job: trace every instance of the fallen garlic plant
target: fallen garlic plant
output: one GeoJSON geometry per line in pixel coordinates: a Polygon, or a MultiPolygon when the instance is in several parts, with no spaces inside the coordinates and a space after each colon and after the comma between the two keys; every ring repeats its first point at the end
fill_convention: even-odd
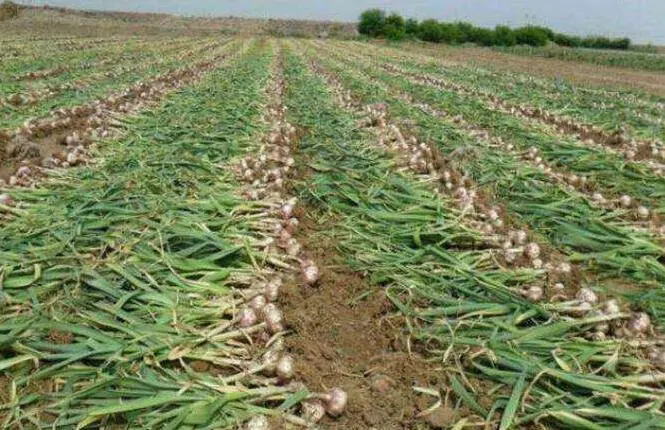
{"type": "MultiPolygon", "coordinates": [[[[406,329],[422,352],[439,366],[447,381],[427,388],[436,390],[456,414],[449,425],[518,428],[533,426],[565,427],[582,423],[585,428],[630,426],[648,422],[656,427],[664,424],[660,403],[665,375],[656,360],[664,344],[645,315],[628,310],[625,303],[598,301],[583,315],[565,310],[567,303],[532,302],[521,297],[520,288],[541,283],[541,275],[535,270],[505,266],[491,257],[495,250],[482,246],[475,248],[481,235],[464,226],[464,214],[450,197],[435,194],[425,175],[412,174],[408,158],[392,157],[377,143],[383,118],[389,128],[390,117],[367,118],[362,106],[375,106],[383,96],[390,112],[405,121],[398,123],[406,139],[422,113],[409,118],[405,105],[377,89],[376,78],[370,83],[354,71],[355,66],[341,66],[325,58],[321,50],[313,50],[298,40],[288,52],[288,77],[300,88],[288,94],[289,117],[306,126],[299,150],[317,164],[306,192],[326,212],[337,219],[330,232],[352,268],[371,277],[408,321],[406,329]],[[334,91],[321,73],[310,73],[303,57],[321,64],[351,91],[358,104],[352,109],[334,101],[347,98],[346,90],[334,91]],[[631,337],[605,336],[605,340],[594,340],[595,327],[605,323],[632,331],[631,337]],[[394,168],[398,161],[404,172],[394,168]]],[[[569,302],[594,301],[593,291],[585,290],[569,302]]],[[[428,120],[430,127],[441,127],[440,122],[428,120]]]]}
{"type": "Polygon", "coordinates": [[[582,268],[573,264],[563,255],[553,250],[545,252],[524,226],[516,227],[510,224],[503,209],[475,191],[473,182],[447,162],[450,158],[440,153],[434,145],[419,141],[415,135],[410,135],[388,119],[386,108],[383,104],[364,106],[358,103],[336,78],[312,59],[309,64],[313,71],[326,80],[341,105],[364,118],[359,125],[373,130],[377,137],[377,146],[394,154],[401,166],[416,174],[419,180],[433,185],[439,193],[453,199],[464,216],[460,221],[472,228],[485,234],[485,244],[492,245],[507,267],[531,267],[537,271],[539,283],[524,287],[514,292],[535,303],[541,303],[544,308],[568,318],[577,319],[590,323],[586,338],[601,341],[610,338],[631,340],[637,338],[646,340],[643,347],[653,361],[654,366],[665,369],[665,337],[653,328],[649,315],[639,311],[623,311],[630,306],[617,298],[601,298],[592,289],[582,286],[579,281],[582,268]]]}
{"type": "MultiPolygon", "coordinates": [[[[283,336],[282,313],[275,303],[285,279],[292,283],[297,272],[304,284],[316,288],[320,275],[317,263],[307,257],[307,252],[294,236],[300,223],[296,216],[297,198],[287,195],[285,189],[289,179],[295,171],[292,149],[298,138],[296,128],[286,121],[283,100],[285,84],[282,72],[281,55],[277,53],[272,64],[269,84],[266,88],[266,106],[262,120],[268,125],[268,132],[258,145],[246,148],[248,154],[235,163],[232,169],[238,181],[246,185],[237,191],[255,205],[262,207],[261,213],[253,214],[254,220],[251,226],[264,238],[251,244],[263,250],[267,267],[257,268],[256,279],[249,278],[245,282],[257,286],[242,296],[246,302],[241,306],[239,324],[240,328],[249,329],[257,324],[265,324],[272,336],[283,336]]],[[[333,417],[343,414],[347,401],[347,394],[339,388],[331,388],[327,394],[311,394],[301,404],[301,419],[286,417],[293,422],[308,425],[316,424],[327,414],[333,417]]],[[[264,361],[276,363],[262,370],[276,373],[279,383],[289,382],[294,374],[294,359],[280,347],[276,352],[269,339],[266,346],[270,348],[264,357],[264,361]]],[[[247,430],[268,429],[265,417],[257,416],[245,425],[247,430]]]]}
{"type": "MultiPolygon", "coordinates": [[[[511,207],[512,214],[521,218],[532,228],[543,233],[551,243],[564,244],[565,252],[578,262],[586,263],[588,269],[602,280],[628,280],[638,291],[625,294],[630,301],[639,301],[641,292],[645,292],[654,299],[650,306],[651,313],[661,320],[665,308],[660,305],[664,292],[656,281],[665,279],[665,266],[659,258],[664,251],[659,243],[661,235],[657,229],[645,230],[642,226],[658,226],[657,222],[639,219],[645,216],[644,210],[634,209],[637,216],[633,218],[622,210],[607,211],[591,201],[585,196],[551,181],[539,170],[521,168],[523,164],[514,155],[494,150],[483,143],[484,132],[479,134],[480,139],[458,130],[459,115],[450,119],[437,117],[437,111],[421,101],[430,101],[447,107],[451,105],[446,94],[412,83],[407,79],[382,72],[376,65],[355,59],[352,55],[338,54],[331,50],[330,60],[339,73],[349,73],[358,78],[355,88],[373,103],[391,100],[400,116],[413,116],[403,122],[410,128],[417,124],[424,134],[436,137],[439,146],[447,150],[456,164],[470,176],[474,176],[499,199],[511,207]]],[[[602,158],[603,154],[598,154],[597,165],[587,167],[591,170],[604,168],[604,177],[616,187],[634,191],[633,195],[651,196],[662,189],[663,183],[642,170],[640,175],[652,179],[647,182],[629,172],[623,175],[613,175],[602,158]]],[[[461,109],[478,116],[474,122],[487,122],[482,109],[461,109]]],[[[533,144],[541,144],[553,153],[557,154],[556,143],[549,146],[535,135],[533,144]]],[[[500,123],[495,127],[499,132],[509,125],[500,123]]],[[[562,150],[560,156],[565,157],[568,150],[562,150]]],[[[521,139],[522,145],[528,144],[529,140],[521,139]]],[[[659,207],[651,212],[655,214],[661,211],[659,207]]]]}
{"type": "Polygon", "coordinates": [[[21,107],[35,105],[53,98],[66,91],[79,90],[84,90],[101,81],[112,79],[130,72],[140,73],[145,70],[165,62],[174,54],[176,59],[183,60],[188,57],[219,47],[220,42],[212,42],[193,49],[182,51],[187,43],[168,44],[167,48],[160,45],[146,45],[139,53],[138,58],[132,57],[118,61],[114,59],[101,61],[92,65],[82,65],[81,70],[86,71],[91,68],[100,69],[97,73],[86,73],[83,77],[67,82],[54,82],[34,89],[16,92],[0,99],[0,108],[10,105],[14,107],[21,107]],[[156,49],[164,49],[161,56],[156,63],[147,62],[139,56],[156,49]],[[109,64],[116,64],[112,70],[106,70],[104,66],[109,64]]]}
{"type": "MultiPolygon", "coordinates": [[[[451,118],[455,125],[464,130],[473,138],[482,141],[489,147],[496,147],[506,151],[527,162],[557,182],[564,185],[570,189],[574,189],[586,196],[592,204],[607,210],[619,210],[628,211],[627,221],[634,225],[635,231],[648,231],[660,237],[665,239],[665,226],[658,215],[636,199],[624,194],[611,199],[605,198],[602,193],[589,189],[587,176],[579,176],[573,173],[567,172],[558,167],[553,167],[541,156],[537,147],[533,146],[526,151],[520,151],[512,144],[506,142],[499,136],[492,136],[488,130],[475,126],[460,115],[452,115],[439,109],[434,108],[424,103],[420,103],[421,108],[426,112],[441,118],[451,118]]],[[[412,83],[428,85],[447,91],[447,87],[442,85],[436,80],[414,74],[403,72],[398,69],[384,65],[385,69],[407,77],[412,83]]],[[[412,99],[408,98],[409,103],[415,103],[412,99]]]]}
{"type": "Polygon", "coordinates": [[[470,89],[439,78],[427,75],[408,72],[392,64],[387,63],[381,65],[384,70],[412,78],[418,82],[460,94],[478,97],[485,100],[489,108],[494,110],[548,125],[560,136],[565,137],[572,136],[581,144],[621,154],[631,161],[642,162],[650,168],[656,174],[660,176],[665,175],[665,145],[660,140],[645,141],[629,138],[625,130],[609,133],[597,126],[581,123],[570,118],[562,117],[550,113],[542,109],[523,105],[513,105],[504,101],[498,96],[483,91],[470,89]]]}
{"type": "Polygon", "coordinates": [[[172,92],[196,82],[216,67],[220,63],[233,56],[242,55],[247,45],[238,52],[223,45],[220,51],[213,51],[207,59],[187,68],[173,70],[162,73],[145,82],[140,81],[125,89],[117,91],[101,99],[70,108],[60,108],[47,117],[27,120],[22,127],[6,134],[9,141],[7,152],[10,156],[21,158],[19,166],[6,182],[0,178],[0,185],[31,187],[43,174],[54,168],[65,168],[88,163],[92,161],[86,148],[94,144],[97,140],[112,136],[113,125],[119,122],[119,115],[131,115],[143,109],[148,108],[172,92]],[[43,154],[39,142],[46,139],[56,139],[63,148],[63,151],[43,154]],[[33,162],[41,157],[37,165],[33,162]]]}
{"type": "MultiPolygon", "coordinates": [[[[620,153],[629,160],[643,162],[657,174],[661,175],[665,174],[665,146],[660,139],[642,140],[630,137],[628,131],[624,128],[609,132],[598,126],[591,124],[586,124],[568,117],[556,115],[542,108],[538,108],[523,104],[517,104],[505,101],[497,94],[468,85],[464,85],[427,74],[410,72],[390,62],[381,61],[380,67],[389,72],[396,73],[417,79],[426,84],[435,86],[464,95],[476,97],[486,102],[488,107],[495,110],[539,123],[551,126],[558,135],[565,137],[572,136],[581,144],[591,146],[614,153],[620,153]]],[[[433,58],[419,58],[418,65],[433,58]]],[[[408,58],[413,58],[413,54],[409,54],[408,58]]],[[[362,61],[367,61],[367,57],[363,57],[362,61]]]]}
{"type": "MultiPolygon", "coordinates": [[[[233,160],[249,150],[238,142],[263,138],[258,127],[266,94],[262,84],[269,81],[274,45],[252,39],[235,55],[211,68],[207,74],[169,97],[168,102],[127,119],[113,145],[103,146],[95,169],[76,169],[54,176],[37,187],[18,189],[22,216],[14,216],[0,226],[0,275],[4,304],[0,334],[13,336],[14,341],[3,350],[2,364],[12,387],[11,399],[3,397],[1,427],[71,428],[77,426],[160,428],[167,426],[230,428],[251,423],[254,416],[277,416],[308,427],[308,406],[334,416],[343,412],[347,394],[335,388],[325,393],[310,393],[292,379],[296,364],[283,348],[284,326],[278,304],[281,278],[300,273],[299,259],[303,260],[302,274],[309,283],[316,283],[316,266],[301,255],[294,257],[278,251],[274,233],[259,227],[272,220],[288,222],[294,209],[286,195],[278,201],[247,201],[232,175],[233,160]],[[291,414],[304,401],[302,417],[291,414]],[[74,235],[69,234],[73,224],[79,224],[74,235]],[[247,121],[238,122],[239,110],[247,121]]],[[[276,128],[265,137],[265,145],[278,152],[287,142],[270,142],[269,135],[281,140],[294,132],[270,113],[267,117],[276,128]]],[[[284,172],[284,163],[270,161],[272,167],[284,172]]]]}

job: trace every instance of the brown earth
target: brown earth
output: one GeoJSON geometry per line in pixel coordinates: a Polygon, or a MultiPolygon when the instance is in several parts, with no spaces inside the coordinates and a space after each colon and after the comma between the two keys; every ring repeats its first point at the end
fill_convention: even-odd
{"type": "MultiPolygon", "coordinates": [[[[315,288],[296,281],[288,285],[281,300],[286,320],[295,334],[288,337],[287,346],[296,359],[297,379],[304,382],[311,391],[325,391],[336,386],[343,388],[350,395],[346,413],[337,419],[326,418],[322,425],[330,429],[394,429],[429,428],[427,422],[452,424],[459,418],[454,410],[438,410],[426,418],[417,415],[437,402],[436,397],[419,394],[412,387],[440,389],[445,379],[445,373],[428,363],[417,352],[409,352],[409,342],[402,317],[395,315],[395,310],[382,289],[372,285],[362,274],[354,272],[344,265],[334,242],[324,235],[332,226],[318,223],[302,210],[297,215],[301,222],[297,238],[312,259],[318,264],[321,271],[321,279],[315,288]]],[[[430,427],[440,428],[437,424],[430,427]]]]}
{"type": "Polygon", "coordinates": [[[611,67],[568,61],[535,57],[526,57],[499,52],[484,48],[462,47],[454,47],[442,45],[406,44],[405,49],[445,60],[462,64],[470,64],[482,67],[490,66],[495,69],[546,77],[563,78],[574,83],[596,87],[641,90],[660,96],[665,96],[665,74],[646,71],[641,71],[618,67],[611,67]]]}
{"type": "MultiPolygon", "coordinates": [[[[295,236],[309,258],[315,261],[320,271],[320,279],[315,287],[310,287],[299,279],[287,283],[280,300],[288,327],[294,333],[287,337],[287,346],[296,364],[296,379],[305,383],[311,392],[324,392],[333,387],[340,387],[349,394],[348,406],[344,414],[336,419],[326,417],[321,423],[325,429],[375,429],[379,430],[446,428],[460,419],[464,411],[451,409],[445,404],[429,413],[423,413],[438,402],[437,397],[416,392],[413,387],[429,388],[439,392],[445,387],[445,371],[426,361],[418,351],[419,347],[411,344],[403,317],[399,314],[381,288],[372,284],[364,274],[353,271],[347,266],[333,239],[328,235],[336,220],[319,221],[314,215],[315,209],[299,204],[295,214],[301,223],[295,236]]],[[[303,186],[311,172],[301,168],[294,186],[303,186]]],[[[307,166],[306,161],[300,160],[296,165],[307,166]]]]}

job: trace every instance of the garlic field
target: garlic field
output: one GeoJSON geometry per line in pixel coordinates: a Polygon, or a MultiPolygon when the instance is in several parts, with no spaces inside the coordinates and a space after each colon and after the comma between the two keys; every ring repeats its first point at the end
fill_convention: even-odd
{"type": "Polygon", "coordinates": [[[319,428],[342,429],[514,428],[665,429],[665,99],[645,93],[573,85],[557,80],[453,63],[440,56],[356,41],[256,38],[145,38],[3,40],[0,71],[0,288],[0,420],[2,428],[260,429],[319,428]]]}

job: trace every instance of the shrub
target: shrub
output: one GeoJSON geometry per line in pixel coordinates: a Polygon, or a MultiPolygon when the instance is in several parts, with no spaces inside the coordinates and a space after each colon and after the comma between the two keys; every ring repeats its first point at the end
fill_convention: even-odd
{"type": "Polygon", "coordinates": [[[472,42],[474,36],[475,28],[472,24],[464,22],[458,22],[452,25],[456,27],[459,34],[458,43],[463,43],[472,42]]]}
{"type": "Polygon", "coordinates": [[[547,45],[549,39],[546,32],[542,30],[542,28],[531,26],[525,26],[514,30],[515,35],[517,44],[535,46],[543,46],[547,45]]]}
{"type": "Polygon", "coordinates": [[[399,14],[393,13],[385,19],[385,23],[384,36],[390,39],[395,40],[399,40],[403,39],[406,35],[406,25],[404,20],[399,14]]]}
{"type": "Polygon", "coordinates": [[[358,29],[359,33],[371,37],[384,37],[395,40],[401,40],[408,36],[412,38],[416,37],[424,41],[439,43],[461,44],[471,42],[483,46],[499,46],[508,47],[518,44],[538,47],[545,46],[551,41],[561,46],[572,47],[584,47],[602,49],[630,49],[631,43],[629,38],[611,39],[604,37],[592,36],[584,38],[557,33],[546,27],[531,25],[513,29],[507,26],[497,25],[494,30],[475,26],[467,22],[444,23],[431,18],[419,23],[415,18],[406,20],[395,12],[388,16],[380,9],[370,9],[361,14],[358,29]]]}
{"type": "Polygon", "coordinates": [[[382,36],[385,34],[386,22],[385,12],[379,9],[371,9],[361,13],[358,29],[359,33],[373,37],[382,36]]]}
{"type": "Polygon", "coordinates": [[[538,30],[544,34],[545,34],[548,39],[548,40],[553,41],[555,36],[555,35],[554,31],[546,27],[540,26],[529,26],[530,28],[538,30]]]}
{"type": "Polygon", "coordinates": [[[630,48],[632,43],[631,44],[631,39],[627,38],[621,38],[619,39],[614,39],[611,44],[612,49],[617,49],[626,50],[630,48]]]}
{"type": "Polygon", "coordinates": [[[495,34],[492,30],[484,28],[479,27],[475,27],[472,32],[470,41],[482,46],[495,46],[495,34]]]}
{"type": "Polygon", "coordinates": [[[602,49],[618,49],[623,50],[631,48],[631,40],[628,38],[610,39],[606,37],[594,36],[584,38],[581,42],[581,46],[589,48],[602,49]]]}
{"type": "Polygon", "coordinates": [[[438,43],[442,42],[443,38],[442,26],[439,23],[439,22],[433,19],[429,19],[422,22],[419,26],[418,34],[419,38],[425,41],[438,43]]]}
{"type": "Polygon", "coordinates": [[[506,26],[496,26],[494,33],[495,33],[494,38],[495,44],[499,46],[513,46],[517,44],[517,39],[514,31],[510,28],[506,26]]]}
{"type": "Polygon", "coordinates": [[[439,23],[440,31],[442,42],[454,44],[460,43],[462,35],[459,29],[455,24],[445,23],[439,23]]]}
{"type": "Polygon", "coordinates": [[[418,35],[419,29],[419,24],[418,20],[412,18],[408,18],[405,24],[405,29],[406,35],[411,37],[415,37],[418,35]]]}
{"type": "Polygon", "coordinates": [[[553,40],[557,45],[568,47],[581,47],[582,43],[581,37],[565,35],[567,34],[555,33],[553,40]]]}

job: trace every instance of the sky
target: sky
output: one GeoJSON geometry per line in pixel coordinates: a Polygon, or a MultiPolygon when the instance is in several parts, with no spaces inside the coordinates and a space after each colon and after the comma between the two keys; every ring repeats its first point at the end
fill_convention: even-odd
{"type": "Polygon", "coordinates": [[[203,0],[196,1],[170,0],[142,0],[138,1],[120,0],[25,0],[21,3],[54,5],[88,9],[175,13],[184,15],[295,18],[322,20],[355,21],[363,10],[375,7],[397,12],[406,17],[425,18],[434,18],[447,21],[464,20],[479,25],[490,27],[500,24],[515,26],[526,24],[541,24],[562,32],[581,35],[600,34],[615,37],[629,37],[636,43],[653,43],[665,45],[665,0],[389,0],[385,1],[351,0],[203,0]]]}

